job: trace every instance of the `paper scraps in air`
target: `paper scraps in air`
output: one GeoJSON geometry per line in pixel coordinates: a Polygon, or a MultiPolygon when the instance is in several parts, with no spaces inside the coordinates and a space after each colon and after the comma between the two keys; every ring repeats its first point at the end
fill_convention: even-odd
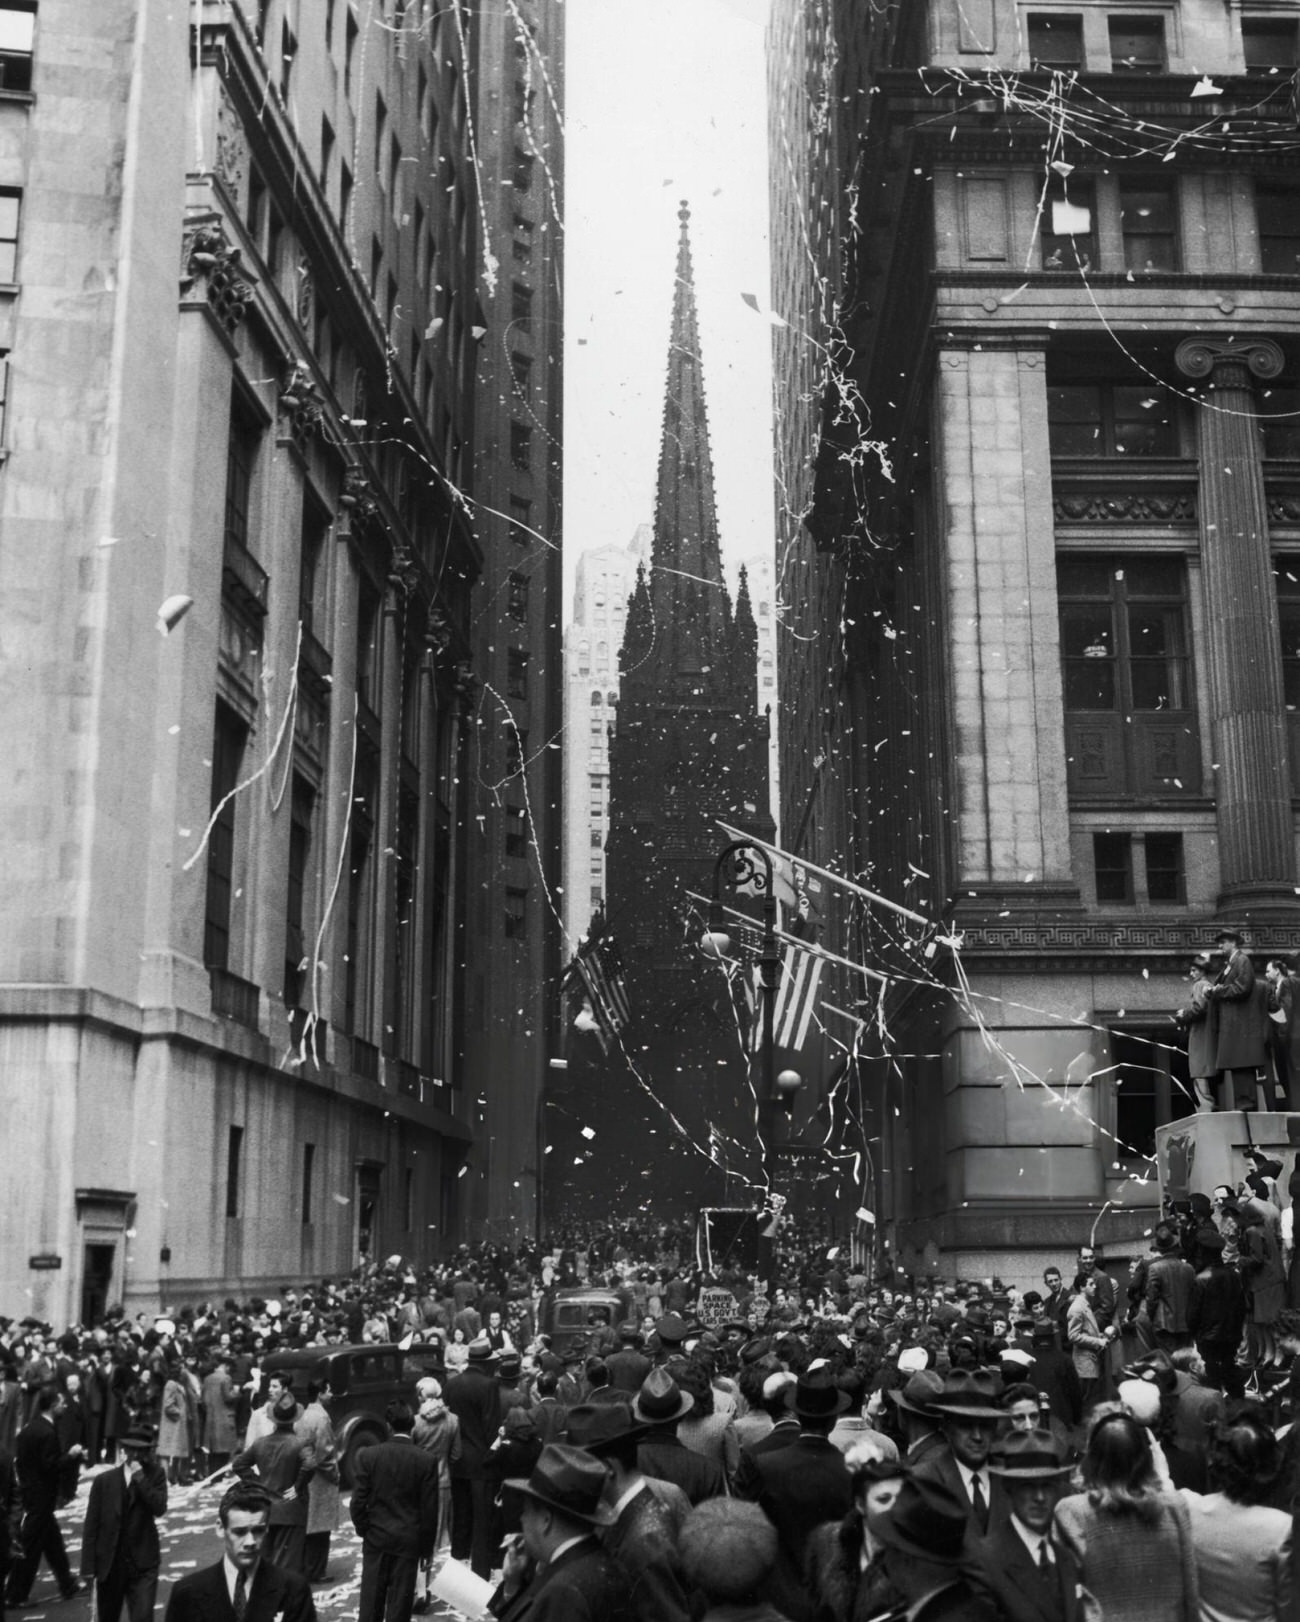
{"type": "Polygon", "coordinates": [[[588,1140],[594,1139],[596,1135],[593,1129],[588,1126],[584,1126],[581,1130],[581,1135],[588,1140]]]}
{"type": "Polygon", "coordinates": [[[166,599],[158,609],[157,626],[160,635],[166,637],[184,617],[193,605],[193,599],[187,595],[177,594],[166,599]]]}
{"type": "Polygon", "coordinates": [[[875,1225],[875,1218],[873,1213],[864,1207],[859,1207],[855,1213],[856,1219],[870,1225],[875,1225]]]}

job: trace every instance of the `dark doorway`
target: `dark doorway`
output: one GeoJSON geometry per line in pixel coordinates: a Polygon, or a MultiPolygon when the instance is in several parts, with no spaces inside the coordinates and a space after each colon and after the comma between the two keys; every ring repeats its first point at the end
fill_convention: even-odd
{"type": "Polygon", "coordinates": [[[378,1169],[366,1167],[358,1170],[357,1206],[358,1210],[357,1247],[360,1262],[364,1264],[372,1259],[375,1243],[375,1234],[379,1196],[379,1184],[380,1174],[378,1169]]]}
{"type": "Polygon", "coordinates": [[[81,1321],[86,1325],[95,1325],[102,1319],[109,1304],[112,1285],[116,1245],[88,1243],[84,1246],[83,1257],[81,1321]]]}

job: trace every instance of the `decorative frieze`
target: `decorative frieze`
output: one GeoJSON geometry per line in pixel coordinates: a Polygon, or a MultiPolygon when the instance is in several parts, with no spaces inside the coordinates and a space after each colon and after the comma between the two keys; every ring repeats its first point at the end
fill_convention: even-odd
{"type": "Polygon", "coordinates": [[[1195,498],[1189,494],[1177,494],[1126,492],[1109,495],[1091,492],[1076,492],[1053,496],[1054,520],[1059,524],[1096,523],[1102,524],[1193,523],[1197,517],[1195,498]]]}

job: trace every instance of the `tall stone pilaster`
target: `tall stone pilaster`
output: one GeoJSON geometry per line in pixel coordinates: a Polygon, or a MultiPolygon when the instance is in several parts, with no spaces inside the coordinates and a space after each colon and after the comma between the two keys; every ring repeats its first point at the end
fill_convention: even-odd
{"type": "Polygon", "coordinates": [[[1219,910],[1234,917],[1296,914],[1295,859],[1279,634],[1265,494],[1251,379],[1274,379],[1284,367],[1281,349],[1267,338],[1235,342],[1196,336],[1179,344],[1176,357],[1181,372],[1206,386],[1198,413],[1200,537],[1208,635],[1208,666],[1220,863],[1219,910]]]}

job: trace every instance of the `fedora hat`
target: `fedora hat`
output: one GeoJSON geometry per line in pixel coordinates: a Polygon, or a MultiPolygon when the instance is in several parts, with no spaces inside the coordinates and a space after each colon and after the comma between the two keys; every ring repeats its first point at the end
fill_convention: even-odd
{"type": "Polygon", "coordinates": [[[676,1380],[664,1368],[654,1368],[645,1379],[632,1406],[632,1411],[635,1418],[651,1426],[665,1425],[679,1420],[694,1407],[694,1398],[688,1393],[682,1392],[676,1380]]]}
{"type": "Polygon", "coordinates": [[[586,1450],[563,1443],[550,1443],[544,1448],[528,1478],[505,1478],[504,1486],[555,1509],[568,1518],[593,1526],[611,1526],[617,1518],[614,1509],[601,1501],[607,1477],[605,1467],[586,1450]]]}
{"type": "Polygon", "coordinates": [[[480,1336],[471,1341],[468,1348],[468,1361],[476,1363],[489,1363],[496,1360],[497,1354],[486,1337],[480,1336]]]}
{"type": "Polygon", "coordinates": [[[833,1417],[845,1411],[851,1402],[849,1393],[840,1389],[828,1367],[801,1375],[793,1386],[786,1390],[785,1406],[801,1418],[822,1419],[833,1417]]]}
{"type": "Polygon", "coordinates": [[[931,1405],[943,1390],[943,1378],[934,1370],[924,1369],[912,1375],[903,1387],[893,1389],[889,1392],[890,1398],[903,1411],[927,1419],[937,1418],[931,1405]]]}
{"type": "Polygon", "coordinates": [[[636,1418],[625,1402],[612,1403],[586,1403],[575,1405],[567,1414],[567,1435],[572,1445],[598,1455],[605,1449],[620,1442],[626,1437],[641,1437],[651,1427],[644,1421],[636,1418]]]}
{"type": "Polygon", "coordinates": [[[517,1351],[508,1351],[497,1354],[497,1372],[499,1377],[503,1379],[518,1378],[522,1371],[522,1357],[517,1351]]]}
{"type": "Polygon", "coordinates": [[[988,1466],[990,1472],[1015,1480],[1047,1479],[1068,1475],[1073,1467],[1063,1461],[1063,1451],[1051,1431],[1036,1429],[1029,1432],[1012,1433],[1001,1440],[994,1450],[988,1466]]]}
{"type": "Polygon", "coordinates": [[[946,1417],[1000,1419],[1004,1414],[997,1404],[1002,1390],[1002,1381],[998,1372],[991,1369],[954,1369],[945,1377],[940,1394],[933,1401],[933,1409],[946,1417]]]}
{"type": "Polygon", "coordinates": [[[904,1480],[893,1503],[887,1509],[872,1517],[871,1531],[880,1542],[934,1563],[956,1567],[962,1561],[968,1521],[967,1509],[954,1490],[941,1481],[911,1476],[904,1480]]]}
{"type": "Polygon", "coordinates": [[[156,1444],[156,1439],[154,1433],[144,1426],[136,1425],[127,1434],[118,1438],[119,1445],[125,1448],[145,1450],[152,1449],[156,1444]]]}

